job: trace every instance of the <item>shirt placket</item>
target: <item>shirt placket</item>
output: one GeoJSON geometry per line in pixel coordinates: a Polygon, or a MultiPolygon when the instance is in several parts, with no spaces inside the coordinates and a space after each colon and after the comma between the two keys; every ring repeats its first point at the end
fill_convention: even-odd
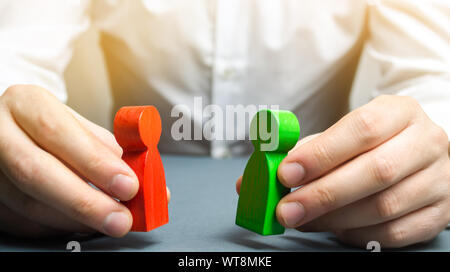
{"type": "MultiPolygon", "coordinates": [[[[227,128],[225,119],[227,115],[225,111],[227,105],[234,105],[240,102],[235,100],[237,96],[241,96],[244,91],[242,81],[245,76],[247,68],[248,40],[248,13],[245,17],[247,5],[246,1],[232,0],[217,0],[215,12],[215,31],[214,35],[215,45],[214,50],[212,79],[211,98],[212,103],[218,105],[223,111],[223,117],[222,124],[215,123],[215,125],[222,125],[224,134],[222,138],[226,138],[227,128]]],[[[229,145],[230,141],[220,140],[212,140],[211,145],[211,157],[227,157],[231,155],[229,145]]]]}

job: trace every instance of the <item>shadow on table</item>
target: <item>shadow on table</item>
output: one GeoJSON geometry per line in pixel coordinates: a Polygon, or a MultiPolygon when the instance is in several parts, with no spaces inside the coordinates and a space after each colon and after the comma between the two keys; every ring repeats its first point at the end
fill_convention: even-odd
{"type": "Polygon", "coordinates": [[[128,251],[139,250],[160,242],[156,240],[150,235],[143,235],[139,233],[130,233],[122,238],[113,238],[100,234],[80,235],[78,234],[48,238],[38,239],[30,239],[10,236],[4,234],[0,234],[0,239],[1,249],[5,251],[25,251],[67,251],[66,246],[69,241],[78,241],[81,245],[81,251],[103,251],[126,250],[128,251]]]}
{"type": "Polygon", "coordinates": [[[297,233],[294,231],[283,235],[271,236],[262,236],[246,230],[240,229],[230,231],[224,234],[222,238],[229,242],[242,246],[250,250],[282,251],[357,251],[362,249],[353,248],[342,244],[333,236],[327,233],[308,235],[313,238],[305,238],[305,234],[297,233]]]}
{"type": "Polygon", "coordinates": [[[64,235],[55,237],[37,238],[25,238],[14,236],[9,235],[4,233],[0,233],[0,242],[2,251],[55,251],[66,250],[66,246],[69,241],[79,241],[80,243],[87,240],[93,239],[99,235],[95,234],[87,235],[64,235]]]}
{"type": "Polygon", "coordinates": [[[161,241],[156,240],[156,236],[149,233],[136,233],[132,232],[121,238],[113,238],[103,235],[95,239],[93,239],[82,244],[84,251],[118,251],[122,250],[131,251],[139,251],[143,249],[159,243],[161,241]]]}
{"type": "Polygon", "coordinates": [[[438,236],[433,239],[427,242],[420,243],[408,246],[401,248],[384,249],[384,251],[382,247],[382,251],[392,252],[407,251],[412,251],[410,252],[417,251],[436,251],[441,248],[442,238],[443,237],[438,236]]]}
{"type": "Polygon", "coordinates": [[[260,241],[257,240],[258,237],[254,234],[244,230],[238,230],[236,231],[231,231],[226,233],[225,232],[223,237],[226,241],[255,250],[269,250],[273,251],[278,250],[282,250],[282,249],[275,245],[260,241]]]}

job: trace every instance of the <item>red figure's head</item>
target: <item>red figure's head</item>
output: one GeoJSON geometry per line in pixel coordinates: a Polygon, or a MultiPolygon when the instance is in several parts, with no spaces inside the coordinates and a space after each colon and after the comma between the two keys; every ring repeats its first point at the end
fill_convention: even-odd
{"type": "Polygon", "coordinates": [[[127,106],[119,109],[119,110],[116,114],[114,121],[114,134],[119,145],[123,148],[125,152],[144,150],[148,147],[156,147],[159,141],[162,129],[161,124],[161,119],[159,113],[155,107],[151,106],[127,106]]]}

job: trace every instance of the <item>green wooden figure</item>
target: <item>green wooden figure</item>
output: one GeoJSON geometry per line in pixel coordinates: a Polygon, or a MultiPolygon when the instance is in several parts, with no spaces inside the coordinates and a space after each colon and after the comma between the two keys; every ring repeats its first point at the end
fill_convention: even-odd
{"type": "Polygon", "coordinates": [[[277,169],[282,160],[286,157],[288,151],[295,146],[299,138],[300,132],[300,128],[299,123],[296,117],[292,112],[279,110],[261,110],[254,117],[250,126],[250,138],[255,149],[246,166],[243,176],[237,210],[236,219],[236,224],[247,229],[263,235],[267,235],[280,234],[284,233],[284,227],[277,221],[276,214],[276,207],[281,198],[291,191],[290,189],[283,186],[279,181],[277,175],[277,169]]]}

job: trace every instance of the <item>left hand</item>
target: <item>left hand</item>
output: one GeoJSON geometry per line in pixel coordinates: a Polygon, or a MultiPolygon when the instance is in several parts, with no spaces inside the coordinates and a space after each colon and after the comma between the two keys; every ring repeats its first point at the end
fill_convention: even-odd
{"type": "MultiPolygon", "coordinates": [[[[291,188],[303,186],[284,197],[277,206],[277,218],[282,225],[302,231],[332,231],[345,243],[365,247],[370,240],[378,241],[382,247],[400,247],[432,239],[442,231],[450,221],[450,166],[448,137],[444,130],[431,121],[414,99],[400,96],[380,96],[364,106],[351,112],[321,134],[303,139],[289,153],[278,168],[278,177],[284,185],[291,188]]],[[[238,192],[241,179],[237,183],[238,192]]]]}

